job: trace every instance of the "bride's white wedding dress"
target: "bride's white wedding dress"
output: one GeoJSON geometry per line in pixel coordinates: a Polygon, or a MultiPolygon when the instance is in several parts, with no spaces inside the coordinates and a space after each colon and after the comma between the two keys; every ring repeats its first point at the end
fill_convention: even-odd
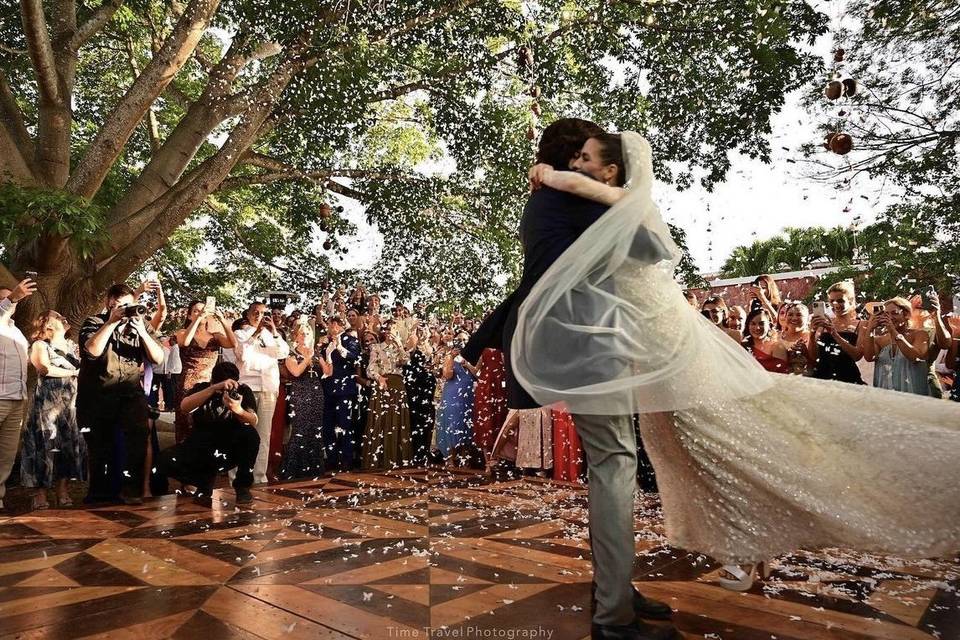
{"type": "Polygon", "coordinates": [[[649,146],[639,135],[627,132],[624,136],[629,193],[583,234],[540,280],[520,310],[512,352],[513,367],[519,381],[543,404],[564,400],[572,413],[618,414],[641,413],[641,434],[657,475],[668,539],[676,546],[704,553],[726,564],[751,563],[800,548],[844,547],[911,557],[936,557],[960,550],[960,404],[838,382],[770,373],[688,304],[672,275],[679,253],[649,196],[652,177],[649,146]],[[668,258],[651,249],[651,245],[667,249],[668,258]]]}

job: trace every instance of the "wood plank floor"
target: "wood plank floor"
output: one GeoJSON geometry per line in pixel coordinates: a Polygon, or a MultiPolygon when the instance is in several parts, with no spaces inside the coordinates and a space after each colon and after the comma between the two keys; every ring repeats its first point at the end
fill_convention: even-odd
{"type": "MultiPolygon", "coordinates": [[[[0,519],[0,639],[128,638],[132,640],[172,639],[533,638],[564,640],[589,637],[590,554],[585,523],[586,491],[580,486],[533,479],[496,483],[471,473],[413,470],[387,474],[349,474],[257,488],[252,508],[235,509],[231,490],[218,490],[213,510],[173,496],[147,501],[143,506],[45,511],[0,519]]],[[[908,561],[842,552],[800,553],[776,559],[773,579],[745,594],[730,593],[715,584],[717,567],[707,558],[666,546],[655,496],[638,500],[636,584],[645,594],[664,600],[675,609],[674,621],[687,638],[758,640],[844,639],[863,640],[960,639],[960,562],[908,561]]]]}

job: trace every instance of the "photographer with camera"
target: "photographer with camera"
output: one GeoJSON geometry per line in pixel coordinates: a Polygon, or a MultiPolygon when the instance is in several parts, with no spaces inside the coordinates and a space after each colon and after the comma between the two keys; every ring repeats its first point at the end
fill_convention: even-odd
{"type": "Polygon", "coordinates": [[[214,367],[210,381],[197,383],[182,401],[180,407],[183,411],[191,414],[193,429],[184,441],[163,452],[158,461],[157,469],[161,484],[166,485],[168,477],[173,477],[185,485],[196,486],[195,501],[202,504],[209,504],[217,473],[236,467],[237,471],[233,481],[237,504],[248,504],[254,501],[250,491],[254,478],[253,470],[260,446],[260,439],[256,427],[258,423],[257,405],[254,393],[249,386],[239,383],[240,371],[234,363],[222,362],[214,367]]]}
{"type": "Polygon", "coordinates": [[[245,315],[248,325],[235,331],[237,362],[240,372],[239,381],[250,388],[255,396],[258,419],[256,427],[260,440],[259,450],[254,468],[254,482],[261,483],[267,482],[267,472],[272,421],[280,388],[280,376],[279,361],[287,358],[290,352],[288,344],[282,337],[264,302],[253,302],[248,308],[245,315]]]}
{"type": "Polygon", "coordinates": [[[91,470],[88,502],[116,502],[119,498],[130,505],[142,503],[143,476],[147,439],[148,404],[141,385],[141,370],[146,363],[159,364],[164,360],[164,352],[144,318],[146,307],[135,302],[133,289],[124,284],[115,284],[107,291],[105,312],[88,318],[81,327],[79,337],[81,364],[78,378],[77,409],[78,423],[87,440],[91,470]],[[123,457],[119,453],[116,446],[121,433],[123,457]]]}

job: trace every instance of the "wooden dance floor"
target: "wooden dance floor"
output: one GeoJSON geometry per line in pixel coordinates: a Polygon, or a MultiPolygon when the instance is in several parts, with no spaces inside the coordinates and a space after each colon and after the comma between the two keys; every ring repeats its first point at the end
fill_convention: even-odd
{"type": "MultiPolygon", "coordinates": [[[[0,639],[76,638],[183,639],[515,638],[574,639],[589,637],[590,554],[585,525],[585,489],[536,479],[496,483],[470,473],[414,470],[389,474],[350,474],[258,488],[251,509],[234,509],[231,490],[217,490],[224,503],[211,510],[172,496],[145,502],[144,506],[46,511],[0,519],[0,639]]],[[[716,568],[708,559],[665,546],[656,498],[638,503],[637,584],[644,593],[672,604],[675,622],[688,638],[767,640],[960,638],[960,565],[956,562],[908,562],[836,551],[779,558],[772,580],[744,595],[726,591],[715,584],[716,568]]]]}

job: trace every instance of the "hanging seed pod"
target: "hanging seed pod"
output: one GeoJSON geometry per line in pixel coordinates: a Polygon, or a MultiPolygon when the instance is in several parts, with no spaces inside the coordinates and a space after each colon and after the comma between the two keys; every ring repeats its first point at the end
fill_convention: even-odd
{"type": "Polygon", "coordinates": [[[857,82],[852,78],[847,78],[842,81],[843,91],[843,95],[847,97],[851,97],[857,94],[858,88],[857,82]]]}
{"type": "Polygon", "coordinates": [[[327,240],[322,244],[324,251],[328,251],[332,249],[333,245],[332,241],[328,240],[327,240]]]}
{"type": "Polygon", "coordinates": [[[853,141],[851,135],[844,133],[836,133],[830,141],[830,150],[839,155],[844,155],[850,152],[853,147],[853,141]]]}
{"type": "Polygon", "coordinates": [[[841,110],[838,112],[838,116],[842,117],[847,115],[847,113],[845,110],[841,110]]]}
{"type": "Polygon", "coordinates": [[[539,104],[540,103],[535,102],[533,103],[532,103],[530,108],[532,113],[537,116],[541,116],[541,108],[539,104]]]}
{"type": "Polygon", "coordinates": [[[831,80],[826,86],[824,92],[825,95],[830,101],[839,99],[843,93],[844,87],[840,81],[836,80],[831,80]]]}
{"type": "Polygon", "coordinates": [[[519,67],[528,70],[533,67],[534,59],[533,52],[528,46],[521,46],[517,51],[517,62],[519,67]]]}
{"type": "Polygon", "coordinates": [[[831,150],[831,145],[833,138],[839,133],[835,132],[831,132],[825,136],[823,145],[826,150],[831,150]]]}
{"type": "Polygon", "coordinates": [[[539,98],[542,92],[540,87],[536,85],[530,86],[529,94],[534,98],[539,98]]]}
{"type": "Polygon", "coordinates": [[[325,219],[329,218],[332,212],[332,208],[329,204],[325,203],[321,203],[318,209],[318,212],[321,218],[321,219],[325,219]]]}
{"type": "Polygon", "coordinates": [[[533,125],[529,125],[526,132],[526,138],[530,141],[536,140],[536,131],[533,125]]]}
{"type": "Polygon", "coordinates": [[[833,58],[835,62],[840,62],[844,61],[845,51],[843,48],[837,48],[833,53],[833,58]]]}

